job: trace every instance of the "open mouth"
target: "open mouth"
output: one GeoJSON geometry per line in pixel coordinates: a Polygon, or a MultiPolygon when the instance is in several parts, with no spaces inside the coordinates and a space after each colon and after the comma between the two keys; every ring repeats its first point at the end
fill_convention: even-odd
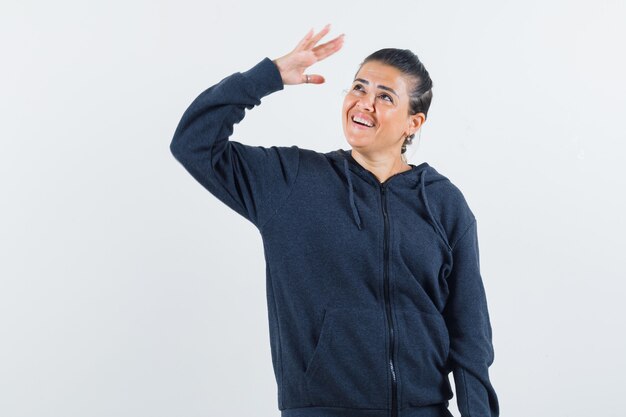
{"type": "Polygon", "coordinates": [[[372,122],[368,120],[357,116],[353,116],[352,118],[352,122],[356,125],[363,128],[371,128],[374,126],[373,122],[372,122]]]}

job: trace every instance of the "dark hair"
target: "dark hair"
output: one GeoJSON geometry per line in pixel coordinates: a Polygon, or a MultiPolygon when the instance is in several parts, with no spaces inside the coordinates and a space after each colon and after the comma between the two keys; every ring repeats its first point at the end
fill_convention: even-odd
{"type": "MultiPolygon", "coordinates": [[[[409,102],[409,114],[413,115],[422,112],[426,118],[432,99],[432,88],[433,84],[428,72],[418,57],[411,51],[407,49],[385,48],[377,51],[366,57],[359,67],[359,70],[367,62],[374,61],[397,68],[401,72],[409,77],[410,81],[409,102]]],[[[412,134],[406,138],[402,148],[402,155],[406,150],[406,146],[411,144],[415,134],[412,134]]]]}

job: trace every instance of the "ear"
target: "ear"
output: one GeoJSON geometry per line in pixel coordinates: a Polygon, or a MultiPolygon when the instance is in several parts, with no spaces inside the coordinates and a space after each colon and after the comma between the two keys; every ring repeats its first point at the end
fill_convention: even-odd
{"type": "Polygon", "coordinates": [[[409,136],[417,132],[423,123],[425,122],[426,118],[425,114],[423,112],[419,112],[419,113],[412,115],[409,116],[409,132],[408,134],[409,136]]]}

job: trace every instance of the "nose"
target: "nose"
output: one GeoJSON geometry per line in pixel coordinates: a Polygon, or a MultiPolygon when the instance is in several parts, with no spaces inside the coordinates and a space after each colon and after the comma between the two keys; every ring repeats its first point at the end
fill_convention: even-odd
{"type": "Polygon", "coordinates": [[[367,111],[372,111],[373,109],[374,104],[373,103],[375,99],[375,94],[373,94],[367,93],[369,94],[364,94],[358,98],[357,105],[360,108],[367,111]],[[374,96],[373,100],[372,96],[374,96]]]}

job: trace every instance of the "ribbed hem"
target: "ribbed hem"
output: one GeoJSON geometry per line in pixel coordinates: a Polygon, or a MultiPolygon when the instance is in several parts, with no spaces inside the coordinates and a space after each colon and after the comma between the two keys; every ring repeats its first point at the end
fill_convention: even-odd
{"type": "MultiPolygon", "coordinates": [[[[350,408],[328,407],[306,407],[302,408],[293,408],[281,410],[281,417],[391,417],[391,411],[386,409],[370,409],[350,408]]],[[[398,417],[454,417],[443,403],[437,405],[406,408],[399,411],[398,417]]]]}
{"type": "Polygon", "coordinates": [[[248,70],[241,73],[251,84],[254,89],[255,89],[257,98],[262,98],[270,94],[270,93],[284,89],[284,85],[279,71],[277,67],[269,57],[265,57],[257,64],[248,70]]]}

